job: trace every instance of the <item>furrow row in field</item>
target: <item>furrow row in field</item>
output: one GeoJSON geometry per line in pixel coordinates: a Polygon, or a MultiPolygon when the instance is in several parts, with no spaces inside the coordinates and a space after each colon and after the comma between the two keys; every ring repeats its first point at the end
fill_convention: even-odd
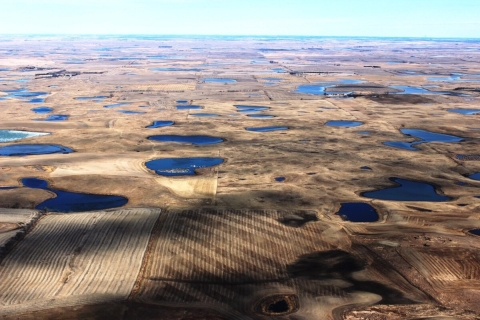
{"type": "Polygon", "coordinates": [[[50,215],[41,220],[36,227],[3,262],[0,268],[0,276],[3,280],[0,284],[0,304],[10,310],[30,306],[41,300],[54,299],[68,304],[85,297],[95,297],[98,301],[127,298],[139,272],[143,256],[153,227],[160,214],[160,210],[140,209],[128,209],[115,211],[105,211],[59,215],[50,215]]]}

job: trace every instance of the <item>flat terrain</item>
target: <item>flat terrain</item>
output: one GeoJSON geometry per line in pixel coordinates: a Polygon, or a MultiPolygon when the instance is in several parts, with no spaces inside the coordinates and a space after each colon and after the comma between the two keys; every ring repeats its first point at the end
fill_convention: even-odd
{"type": "Polygon", "coordinates": [[[480,158],[480,42],[469,40],[290,38],[222,38],[122,37],[112,38],[54,37],[0,38],[0,129],[51,133],[14,141],[0,142],[0,318],[5,319],[452,319],[480,319],[480,237],[469,231],[480,229],[480,158]],[[74,197],[61,191],[88,195],[121,196],[129,200],[122,206],[87,211],[38,209],[44,201],[57,197],[69,205],[74,197]],[[222,158],[223,164],[194,168],[195,175],[184,175],[185,167],[155,172],[147,167],[150,160],[192,157],[222,158]],[[18,156],[3,154],[2,148],[26,144],[60,145],[74,152],[18,156]],[[184,136],[199,135],[221,138],[223,143],[201,145],[151,140],[154,135],[184,136]],[[336,214],[345,203],[369,204],[375,213],[376,221],[358,222],[348,214],[362,216],[358,208],[346,215],[336,214]],[[402,133],[406,129],[424,130],[434,134],[421,139],[402,133]],[[371,191],[390,189],[388,198],[370,197],[371,191]],[[257,132],[245,129],[282,126],[284,130],[257,132]],[[155,121],[174,121],[172,126],[148,128],[155,121]],[[48,187],[32,185],[25,178],[42,179],[48,187]],[[459,137],[458,141],[443,142],[436,134],[459,137]],[[63,121],[43,121],[50,115],[69,116],[63,121]],[[35,113],[31,108],[52,107],[51,113],[35,113]],[[353,121],[345,126],[330,126],[329,121],[353,121]],[[259,111],[243,109],[236,106],[266,107],[259,111]],[[408,181],[404,188],[392,180],[408,181]]]}

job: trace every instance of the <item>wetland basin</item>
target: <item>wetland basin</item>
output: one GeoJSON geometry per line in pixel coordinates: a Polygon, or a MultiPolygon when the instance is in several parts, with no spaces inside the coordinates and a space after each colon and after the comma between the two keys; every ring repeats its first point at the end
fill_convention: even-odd
{"type": "Polygon", "coordinates": [[[473,179],[471,180],[476,180],[480,181],[480,172],[476,172],[476,173],[469,175],[468,174],[468,178],[473,179]]]}
{"type": "Polygon", "coordinates": [[[156,135],[152,136],[149,136],[148,139],[149,140],[164,142],[168,142],[185,143],[196,145],[208,145],[220,143],[224,141],[224,139],[217,137],[198,135],[185,136],[177,135],[156,135]]]}
{"type": "Polygon", "coordinates": [[[37,132],[22,131],[16,130],[0,130],[0,143],[5,142],[10,142],[28,138],[40,136],[48,135],[51,133],[37,132]]]}
{"type": "Polygon", "coordinates": [[[268,126],[266,127],[248,127],[244,128],[248,131],[259,132],[265,132],[276,131],[287,130],[290,128],[286,126],[268,126]]]}
{"type": "Polygon", "coordinates": [[[15,145],[9,145],[0,147],[0,156],[24,156],[33,155],[52,154],[57,153],[66,154],[74,152],[72,149],[60,145],[50,144],[17,144],[15,145]]]}
{"type": "Polygon", "coordinates": [[[339,120],[330,120],[332,121],[327,121],[325,124],[325,126],[338,127],[353,127],[360,126],[364,123],[363,122],[357,121],[339,120]]]}
{"type": "Polygon", "coordinates": [[[355,202],[357,203],[342,203],[340,209],[336,214],[340,216],[342,220],[354,222],[375,222],[379,220],[379,217],[374,207],[367,203],[355,202]]]}
{"type": "Polygon", "coordinates": [[[164,120],[157,120],[159,121],[155,121],[150,125],[145,128],[147,128],[151,129],[156,128],[168,126],[174,125],[175,122],[174,121],[164,120]]]}
{"type": "Polygon", "coordinates": [[[69,115],[52,114],[52,115],[47,116],[47,118],[43,119],[34,119],[37,121],[44,121],[55,122],[68,120],[69,116],[69,115]]]}
{"type": "Polygon", "coordinates": [[[434,202],[443,202],[453,200],[450,197],[438,194],[434,186],[428,183],[392,177],[388,179],[398,185],[397,186],[385,188],[380,190],[370,191],[361,193],[361,196],[374,199],[396,201],[411,201],[434,202]]]}
{"type": "Polygon", "coordinates": [[[448,112],[459,113],[459,114],[468,115],[474,115],[480,113],[480,109],[464,109],[459,108],[455,109],[447,109],[448,112]]]}
{"type": "Polygon", "coordinates": [[[472,235],[480,236],[480,229],[472,229],[474,230],[469,230],[469,233],[474,234],[472,235]]]}
{"type": "Polygon", "coordinates": [[[209,167],[219,165],[225,161],[221,158],[199,157],[194,157],[192,158],[166,158],[151,160],[146,162],[145,165],[147,168],[156,172],[156,174],[164,176],[174,176],[195,175],[195,169],[209,167]]]}
{"type": "Polygon", "coordinates": [[[127,106],[131,104],[129,103],[113,103],[115,104],[110,104],[102,106],[105,108],[114,108],[123,106],[127,106]]]}
{"type": "Polygon", "coordinates": [[[48,188],[48,182],[44,180],[36,178],[23,178],[21,181],[25,187],[47,190],[51,192],[55,193],[56,197],[44,201],[36,206],[35,209],[40,210],[46,210],[52,212],[80,212],[97,210],[101,210],[123,206],[128,202],[127,198],[121,196],[109,195],[103,195],[79,193],[57,190],[48,188]]]}
{"type": "Polygon", "coordinates": [[[53,111],[53,108],[44,106],[40,106],[42,107],[35,107],[30,110],[37,114],[44,114],[49,113],[53,111]]]}
{"type": "Polygon", "coordinates": [[[202,81],[206,83],[233,83],[237,82],[236,80],[228,78],[204,78],[202,81]]]}
{"type": "Polygon", "coordinates": [[[100,102],[100,101],[108,98],[108,96],[99,95],[97,96],[89,96],[75,97],[75,100],[86,101],[93,101],[100,102]]]}
{"type": "Polygon", "coordinates": [[[263,106],[245,105],[233,105],[237,108],[237,112],[242,113],[254,113],[268,110],[271,108],[263,106]]]}
{"type": "Polygon", "coordinates": [[[413,151],[417,151],[421,149],[418,149],[413,146],[424,143],[436,142],[447,143],[455,143],[463,141],[465,139],[456,136],[438,133],[428,131],[419,129],[414,129],[404,128],[399,131],[407,136],[419,138],[420,140],[409,142],[395,141],[391,141],[383,142],[384,145],[397,148],[413,151]]]}

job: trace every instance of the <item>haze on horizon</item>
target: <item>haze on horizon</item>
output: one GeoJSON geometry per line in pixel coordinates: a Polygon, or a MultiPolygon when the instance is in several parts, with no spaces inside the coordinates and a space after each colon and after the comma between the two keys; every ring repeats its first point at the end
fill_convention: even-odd
{"type": "Polygon", "coordinates": [[[93,34],[198,35],[276,35],[410,37],[467,38],[480,38],[480,0],[371,0],[367,1],[349,0],[326,1],[314,0],[127,0],[0,0],[0,34],[93,34]]]}

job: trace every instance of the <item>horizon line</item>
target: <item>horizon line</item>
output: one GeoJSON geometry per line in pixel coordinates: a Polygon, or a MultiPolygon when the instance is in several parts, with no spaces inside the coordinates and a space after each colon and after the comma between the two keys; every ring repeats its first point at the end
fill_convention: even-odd
{"type": "Polygon", "coordinates": [[[449,36],[451,37],[427,36],[386,36],[364,35],[309,35],[303,34],[291,35],[279,34],[275,35],[267,34],[261,35],[263,34],[160,34],[138,33],[63,33],[9,33],[1,34],[0,32],[0,37],[39,36],[107,36],[116,37],[120,36],[167,37],[270,37],[274,38],[277,37],[292,38],[299,37],[322,38],[374,38],[407,39],[446,39],[450,40],[454,39],[469,40],[480,40],[480,37],[457,37],[449,36]]]}

